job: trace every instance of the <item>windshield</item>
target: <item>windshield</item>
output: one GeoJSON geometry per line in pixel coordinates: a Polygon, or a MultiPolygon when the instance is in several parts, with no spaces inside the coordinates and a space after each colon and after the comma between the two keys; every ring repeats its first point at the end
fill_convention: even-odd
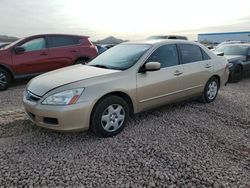
{"type": "Polygon", "coordinates": [[[218,52],[222,52],[226,55],[246,55],[247,53],[247,51],[249,47],[249,46],[232,45],[231,45],[229,46],[222,46],[216,49],[215,51],[218,52]]]}
{"type": "Polygon", "coordinates": [[[97,57],[88,64],[89,66],[93,66],[110,69],[125,70],[129,68],[135,64],[140,58],[151,46],[152,45],[130,44],[123,44],[114,47],[106,51],[97,57]]]}

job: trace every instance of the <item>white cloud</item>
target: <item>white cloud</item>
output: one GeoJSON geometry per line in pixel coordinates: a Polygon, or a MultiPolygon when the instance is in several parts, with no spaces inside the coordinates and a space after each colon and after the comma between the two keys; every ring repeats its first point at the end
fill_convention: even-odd
{"type": "Polygon", "coordinates": [[[144,38],[150,35],[156,34],[171,33],[177,31],[191,30],[196,31],[217,27],[220,30],[224,30],[224,27],[230,29],[239,30],[239,28],[250,30],[250,26],[249,21],[243,18],[249,18],[250,1],[238,0],[237,3],[225,0],[203,0],[195,0],[183,1],[177,0],[173,1],[159,0],[107,0],[103,1],[97,0],[44,0],[40,1],[26,0],[21,1],[17,0],[0,0],[0,34],[8,34],[22,37],[23,36],[40,33],[74,33],[91,36],[94,39],[99,39],[110,35],[130,39],[144,38]],[[228,26],[232,23],[233,27],[228,26]]]}

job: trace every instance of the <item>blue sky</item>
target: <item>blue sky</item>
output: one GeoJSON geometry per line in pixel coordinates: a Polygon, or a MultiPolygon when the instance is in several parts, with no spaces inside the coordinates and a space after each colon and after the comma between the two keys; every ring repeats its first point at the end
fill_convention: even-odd
{"type": "Polygon", "coordinates": [[[183,1],[177,0],[173,1],[161,0],[107,0],[103,1],[99,0],[41,0],[37,1],[33,0],[0,0],[0,35],[4,34],[21,37],[35,34],[46,33],[64,33],[86,35],[91,36],[92,40],[102,39],[108,36],[112,35],[119,38],[133,40],[142,39],[151,35],[162,34],[181,34],[186,35],[192,40],[196,40],[197,33],[212,32],[241,31],[250,31],[250,1],[242,0],[233,1],[219,0],[191,0],[183,1]]]}

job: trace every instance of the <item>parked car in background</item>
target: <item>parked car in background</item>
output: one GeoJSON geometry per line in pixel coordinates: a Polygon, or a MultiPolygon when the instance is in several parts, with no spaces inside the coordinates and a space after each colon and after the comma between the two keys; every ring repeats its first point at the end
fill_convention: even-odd
{"type": "Polygon", "coordinates": [[[0,43],[0,49],[5,47],[6,46],[10,44],[11,43],[0,43]]]}
{"type": "Polygon", "coordinates": [[[100,54],[107,50],[108,49],[102,46],[97,44],[96,46],[98,50],[99,55],[100,54]]]}
{"type": "Polygon", "coordinates": [[[248,41],[226,41],[219,43],[215,48],[215,49],[220,47],[224,45],[235,44],[242,44],[250,42],[248,41]]]}
{"type": "Polygon", "coordinates": [[[205,47],[199,44],[182,40],[148,40],[139,42],[127,42],[116,46],[108,50],[94,59],[88,65],[78,65],[53,71],[39,76],[33,79],[28,83],[23,100],[25,110],[29,118],[39,126],[51,129],[60,130],[87,130],[90,128],[97,134],[106,137],[115,135],[122,131],[130,116],[143,111],[166,104],[190,98],[200,98],[201,102],[209,103],[214,101],[217,95],[219,88],[227,83],[229,71],[226,58],[217,56],[205,47]],[[52,79],[54,82],[47,82],[52,79]]]}
{"type": "Polygon", "coordinates": [[[109,49],[117,45],[115,44],[104,44],[101,46],[107,49],[109,49]]]}
{"type": "Polygon", "coordinates": [[[187,40],[189,39],[185,36],[175,35],[155,35],[157,36],[153,36],[146,38],[150,40],[155,39],[178,39],[183,40],[187,40]]]}
{"type": "Polygon", "coordinates": [[[218,53],[219,53],[223,52],[225,57],[228,59],[229,63],[230,74],[229,79],[230,82],[237,82],[241,80],[242,76],[246,73],[250,73],[250,44],[246,44],[248,43],[244,44],[234,44],[224,45],[218,48],[213,52],[218,53]]]}
{"type": "Polygon", "coordinates": [[[83,64],[87,62],[96,57],[98,53],[96,48],[90,41],[86,36],[69,35],[49,34],[42,35],[38,35],[25,38],[17,41],[6,46],[0,50],[0,91],[8,88],[12,80],[23,78],[30,77],[49,71],[68,66],[75,64],[83,64]]]}

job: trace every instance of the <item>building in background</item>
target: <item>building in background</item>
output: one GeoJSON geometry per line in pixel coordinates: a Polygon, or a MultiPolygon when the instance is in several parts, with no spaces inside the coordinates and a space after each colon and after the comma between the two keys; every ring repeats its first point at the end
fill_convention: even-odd
{"type": "Polygon", "coordinates": [[[250,31],[247,31],[243,32],[233,32],[215,33],[208,33],[198,34],[198,41],[202,43],[207,43],[214,44],[218,43],[216,44],[226,41],[250,41],[250,31]]]}

